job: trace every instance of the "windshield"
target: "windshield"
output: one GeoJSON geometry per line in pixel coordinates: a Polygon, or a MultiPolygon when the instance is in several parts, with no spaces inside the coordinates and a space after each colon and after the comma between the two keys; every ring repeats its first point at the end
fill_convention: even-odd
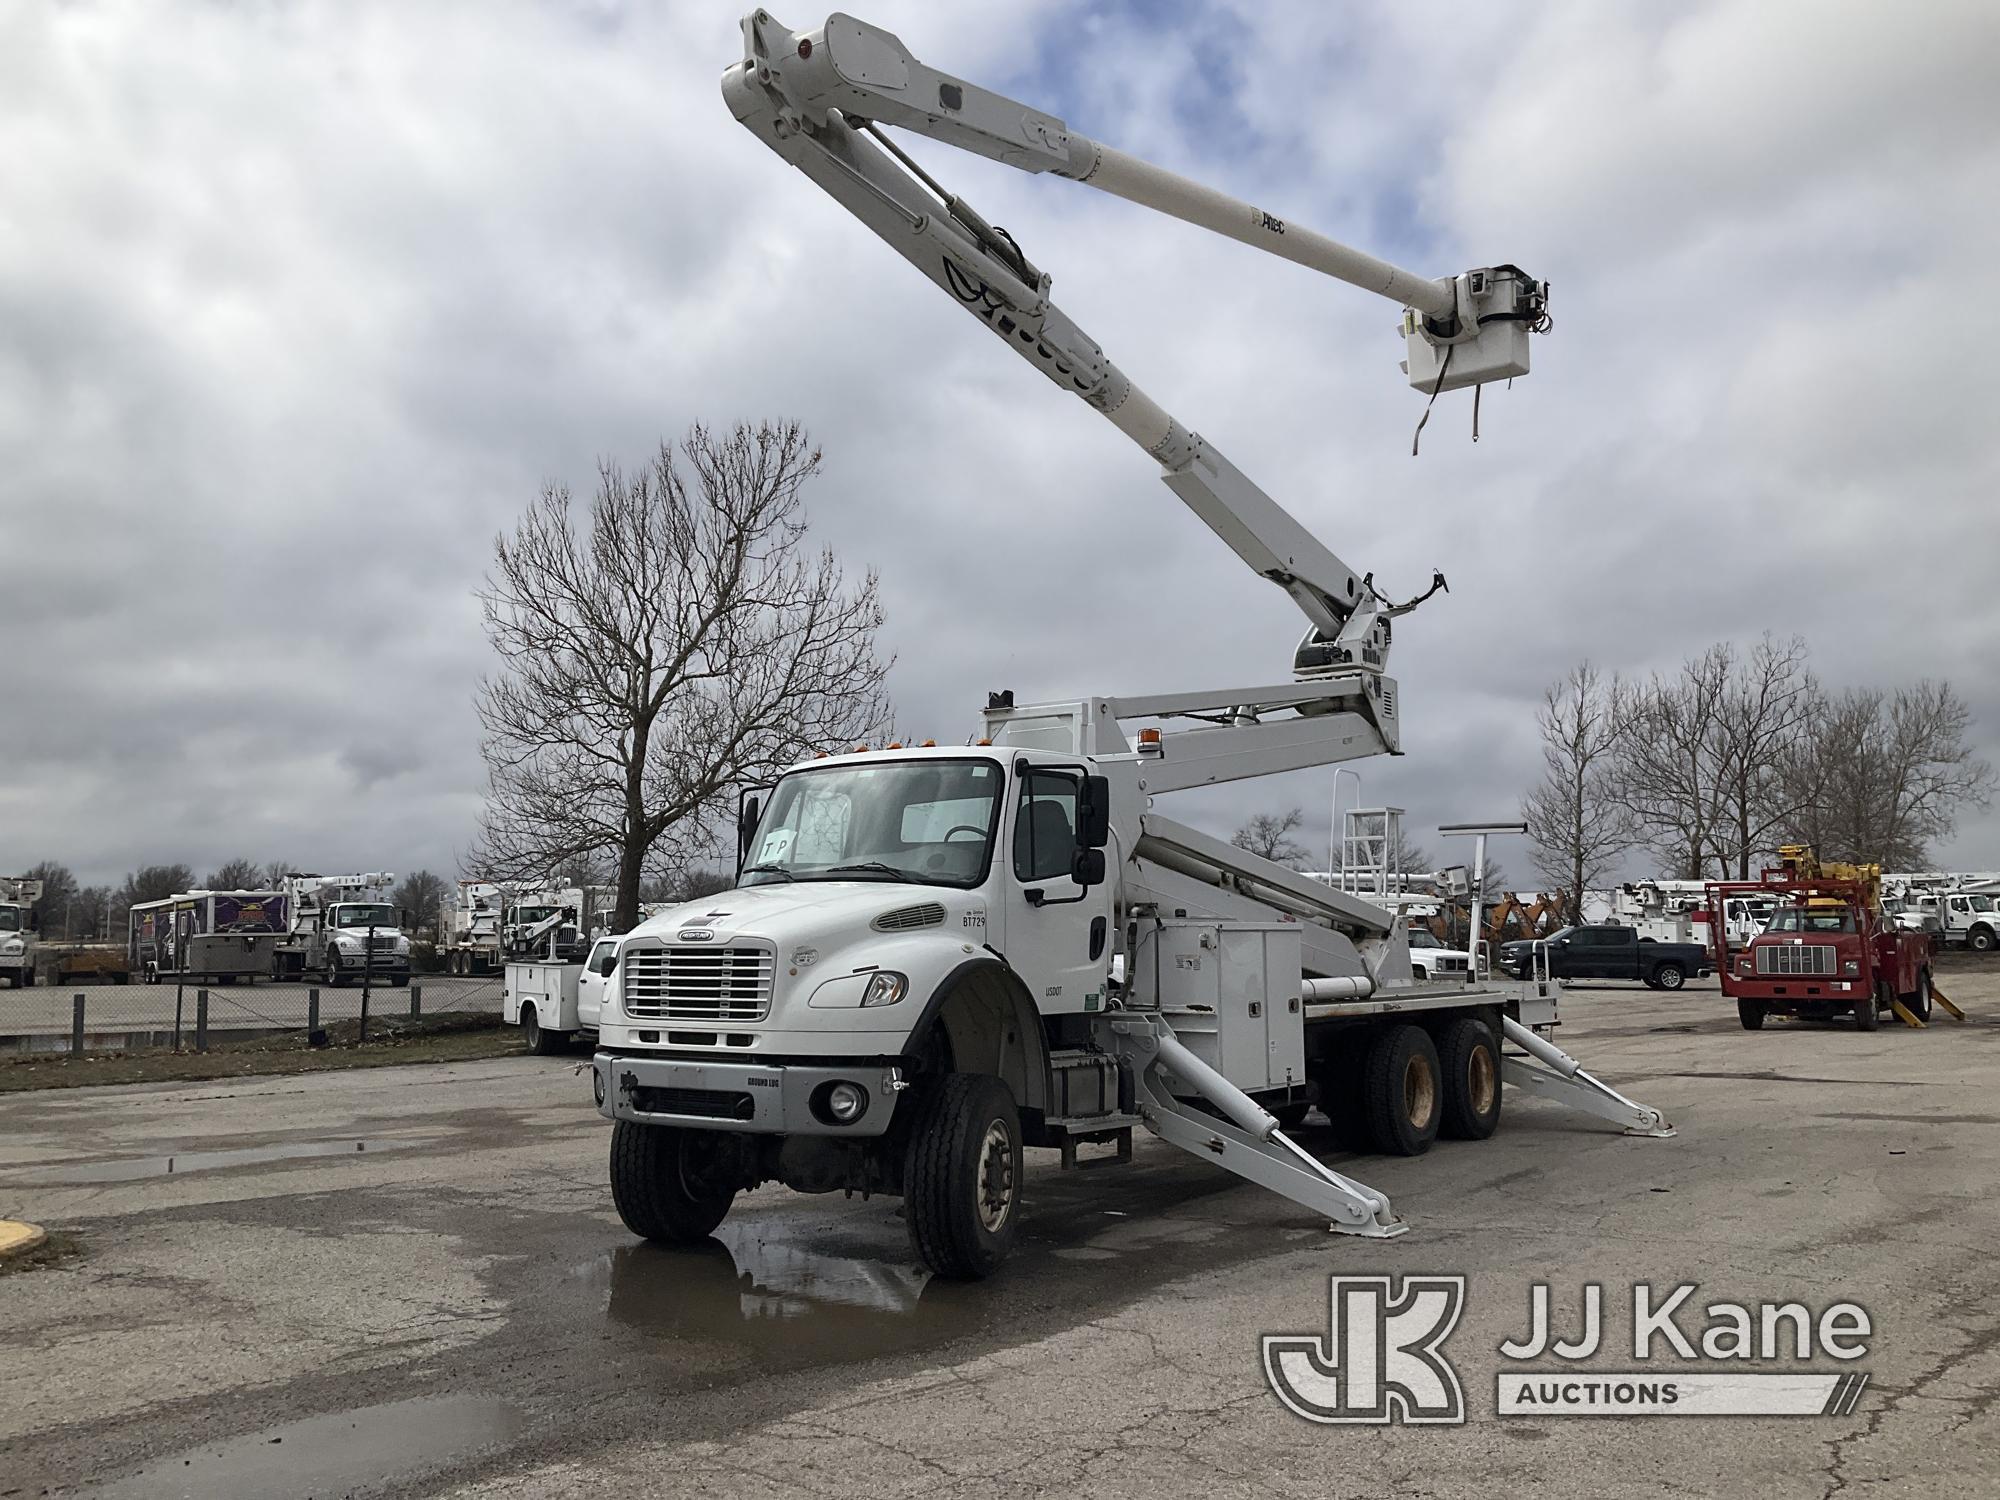
{"type": "Polygon", "coordinates": [[[515,925],[534,925],[558,914],[559,907],[550,905],[535,905],[514,907],[512,920],[515,925]]]}
{"type": "Polygon", "coordinates": [[[2000,909],[1993,898],[1982,895],[1975,895],[1970,898],[1972,910],[1983,913],[1993,913],[2000,909]]]}
{"type": "Polygon", "coordinates": [[[364,903],[346,903],[335,908],[334,925],[343,928],[356,928],[374,926],[381,929],[397,926],[396,908],[386,904],[364,903]]]}
{"type": "Polygon", "coordinates": [[[0,906],[0,931],[19,931],[21,927],[21,908],[14,906],[0,906]]]}
{"type": "Polygon", "coordinates": [[[1410,931],[1409,938],[1409,944],[1411,948],[1436,949],[1442,946],[1438,939],[1428,931],[1419,929],[1410,931]]]}
{"type": "Polygon", "coordinates": [[[750,842],[741,884],[754,885],[788,880],[891,879],[961,887],[975,886],[986,874],[1004,777],[1003,769],[990,760],[926,759],[793,772],[778,784],[750,842]]]}
{"type": "Polygon", "coordinates": [[[1852,933],[1856,930],[1852,911],[1843,907],[1806,908],[1792,906],[1776,909],[1765,931],[1769,933],[1812,933],[1829,934],[1852,933]]]}

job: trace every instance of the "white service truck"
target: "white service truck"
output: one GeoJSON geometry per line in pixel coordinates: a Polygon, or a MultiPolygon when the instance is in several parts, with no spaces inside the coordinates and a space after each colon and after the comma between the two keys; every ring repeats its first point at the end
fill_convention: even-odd
{"type": "Polygon", "coordinates": [[[392,873],[376,872],[331,876],[308,873],[289,874],[279,883],[286,900],[286,930],[273,957],[272,977],[282,979],[314,976],[334,987],[360,982],[365,974],[372,982],[405,988],[411,979],[410,942],[402,927],[402,913],[388,900],[397,879],[392,873]]]}
{"type": "Polygon", "coordinates": [[[609,1176],[618,1213],[636,1234],[665,1243],[696,1243],[720,1224],[737,1192],[773,1179],[799,1190],[902,1194],[915,1254],[940,1275],[977,1278],[1004,1258],[1020,1222],[1024,1148],[1110,1143],[1126,1156],[1135,1126],[1293,1200],[1348,1233],[1386,1238],[1406,1229],[1384,1193],[1325,1165],[1285,1133],[1316,1103],[1343,1138],[1402,1155],[1423,1152],[1440,1133],[1481,1139],[1498,1126],[1504,1082],[1652,1136],[1672,1133],[1660,1113],[1619,1095],[1546,1040],[1558,990],[1544,981],[1414,983],[1404,922],[1383,906],[1337,890],[1162,815],[1155,801],[1174,792],[1398,750],[1398,686],[1385,672],[1393,619],[1412,610],[1348,567],[1208,443],[1163,411],[1060,309],[1021,244],[936,183],[884,134],[894,125],[1020,168],[1085,182],[1388,296],[1404,308],[1403,350],[1411,382],[1426,395],[1527,373],[1527,337],[1545,326],[1544,286],[1510,265],[1434,280],[1392,266],[1081,136],[1056,118],[922,65],[890,34],[843,15],[796,34],[760,10],[744,19],[745,54],[721,83],[733,115],[1051,380],[1104,416],[1160,464],[1164,481],[1250,568],[1288,593],[1308,619],[1287,680],[1024,705],[992,694],[975,744],[840,754],[796,765],[742,808],[739,887],[659,915],[613,943],[592,1071],[598,1109],[613,1121],[609,1176]]]}
{"type": "Polygon", "coordinates": [[[617,940],[600,934],[580,956],[577,949],[578,912],[566,906],[551,913],[532,927],[516,929],[517,954],[506,962],[502,998],[502,1023],[521,1026],[528,1051],[545,1057],[565,1050],[572,1039],[592,1040],[596,1037],[604,993],[616,966],[617,940]]]}
{"type": "Polygon", "coordinates": [[[36,931],[35,908],[43,893],[42,881],[23,877],[0,877],[0,978],[16,989],[32,986],[36,980],[38,935],[36,931]]]}

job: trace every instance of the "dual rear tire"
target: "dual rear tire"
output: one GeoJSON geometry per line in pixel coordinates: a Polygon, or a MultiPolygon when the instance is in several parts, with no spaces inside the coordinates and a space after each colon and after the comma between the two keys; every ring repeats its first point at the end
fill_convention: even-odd
{"type": "Polygon", "coordinates": [[[1387,1026],[1364,1045],[1336,1052],[1318,1076],[1322,1106],[1342,1147],[1388,1155],[1422,1155],[1438,1137],[1477,1140],[1491,1136],[1498,1127],[1503,1102],[1499,1052],[1493,1028],[1478,1017],[1463,1016],[1445,1023],[1435,1034],[1416,1024],[1387,1026]]]}

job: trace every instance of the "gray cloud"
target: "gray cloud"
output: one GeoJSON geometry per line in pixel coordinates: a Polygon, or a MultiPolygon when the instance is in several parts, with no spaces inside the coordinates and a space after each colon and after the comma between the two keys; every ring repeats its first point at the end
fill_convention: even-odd
{"type": "MultiPolygon", "coordinates": [[[[547,479],[587,490],[600,455],[632,463],[694,419],[796,415],[828,449],[815,529],[855,567],[880,566],[904,729],[962,736],[989,686],[1048,698],[1282,677],[1299,620],[1278,591],[1246,574],[1103,422],[1035,377],[728,118],[714,80],[739,45],[728,7],[367,7],[19,9],[0,22],[0,151],[10,163],[8,228],[0,233],[0,623],[9,646],[0,732],[0,866],[59,856],[99,880],[151,859],[290,858],[321,866],[456,868],[483,784],[470,692],[488,661],[472,597],[492,542],[547,479]]],[[[1400,801],[1416,826],[1510,811],[1535,769],[1534,698],[1579,653],[1630,673],[1665,668],[1718,637],[1802,631],[1836,684],[1947,674],[1974,705],[1989,755],[2000,719],[1997,446],[1978,354],[2000,329],[1980,286],[2000,219],[2000,149],[1983,83],[2000,51],[1990,7],[1936,5],[1919,28],[1881,7],[1784,4],[1489,6],[1442,29],[1419,7],[1213,5],[1193,15],[1182,46],[1148,17],[1037,5],[938,7],[886,0],[866,10],[938,64],[1051,105],[1083,130],[1433,271],[1511,258],[1554,280],[1557,325],[1530,380],[1489,396],[1476,448],[1464,403],[1441,402],[1416,462],[1389,307],[1079,188],[931,149],[920,154],[1055,274],[1057,298],[1164,404],[1217,443],[1348,559],[1401,590],[1444,568],[1454,591],[1405,622],[1397,648],[1408,754],[1361,766],[1368,798],[1400,801]]],[[[1188,807],[1221,828],[1257,807],[1326,800],[1325,772],[1208,792],[1188,807]]],[[[1963,864],[2000,865],[2000,819],[1983,818],[1942,854],[1963,864]]]]}

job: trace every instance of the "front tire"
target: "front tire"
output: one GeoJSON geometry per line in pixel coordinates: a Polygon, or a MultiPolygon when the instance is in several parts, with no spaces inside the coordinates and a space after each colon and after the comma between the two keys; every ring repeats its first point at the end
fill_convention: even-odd
{"type": "Polygon", "coordinates": [[[1967,940],[1969,949],[1982,953],[1992,951],[2000,941],[1992,929],[1984,927],[1972,929],[1967,940]]]}
{"type": "Polygon", "coordinates": [[[1763,1028],[1767,1017],[1767,1008],[1765,1002],[1751,999],[1739,998],[1737,1003],[1740,1023],[1744,1030],[1759,1030],[1763,1028]]]}
{"type": "Polygon", "coordinates": [[[1492,1029],[1485,1022],[1470,1016],[1455,1019],[1444,1028],[1436,1044],[1444,1087],[1443,1115],[1439,1133],[1452,1139],[1483,1140],[1494,1134],[1499,1124],[1502,1105],[1502,1085],[1500,1060],[1492,1029]]]}
{"type": "Polygon", "coordinates": [[[1366,1122],[1375,1150],[1386,1155],[1417,1156],[1428,1150],[1440,1130],[1443,1092],[1438,1054],[1427,1032],[1419,1026],[1405,1023],[1389,1027],[1372,1045],[1363,1069],[1363,1091],[1366,1122]]]}
{"type": "Polygon", "coordinates": [[[615,1207],[629,1231],[654,1243],[687,1246],[701,1243],[722,1223],[733,1201],[737,1187],[716,1172],[720,1141],[715,1133],[620,1120],[615,1122],[610,1151],[610,1178],[615,1207]]]}
{"type": "Polygon", "coordinates": [[[1857,1025],[1860,1030],[1871,1032],[1879,1029],[1880,1019],[1879,1008],[1882,996],[1879,988],[1877,992],[1854,1002],[1854,1012],[1857,1025]]]}
{"type": "Polygon", "coordinates": [[[940,1277],[963,1280],[982,1279],[996,1270],[1011,1249],[1018,1228],[1023,1171],[1021,1131],[1014,1099],[1005,1084],[992,1076],[954,1073],[920,1095],[904,1161],[904,1189],[910,1238],[917,1257],[940,1277]]]}
{"type": "Polygon", "coordinates": [[[1682,988],[1685,982],[1685,970],[1677,963],[1663,963],[1654,970],[1651,982],[1658,988],[1669,991],[1676,991],[1682,988]]]}

